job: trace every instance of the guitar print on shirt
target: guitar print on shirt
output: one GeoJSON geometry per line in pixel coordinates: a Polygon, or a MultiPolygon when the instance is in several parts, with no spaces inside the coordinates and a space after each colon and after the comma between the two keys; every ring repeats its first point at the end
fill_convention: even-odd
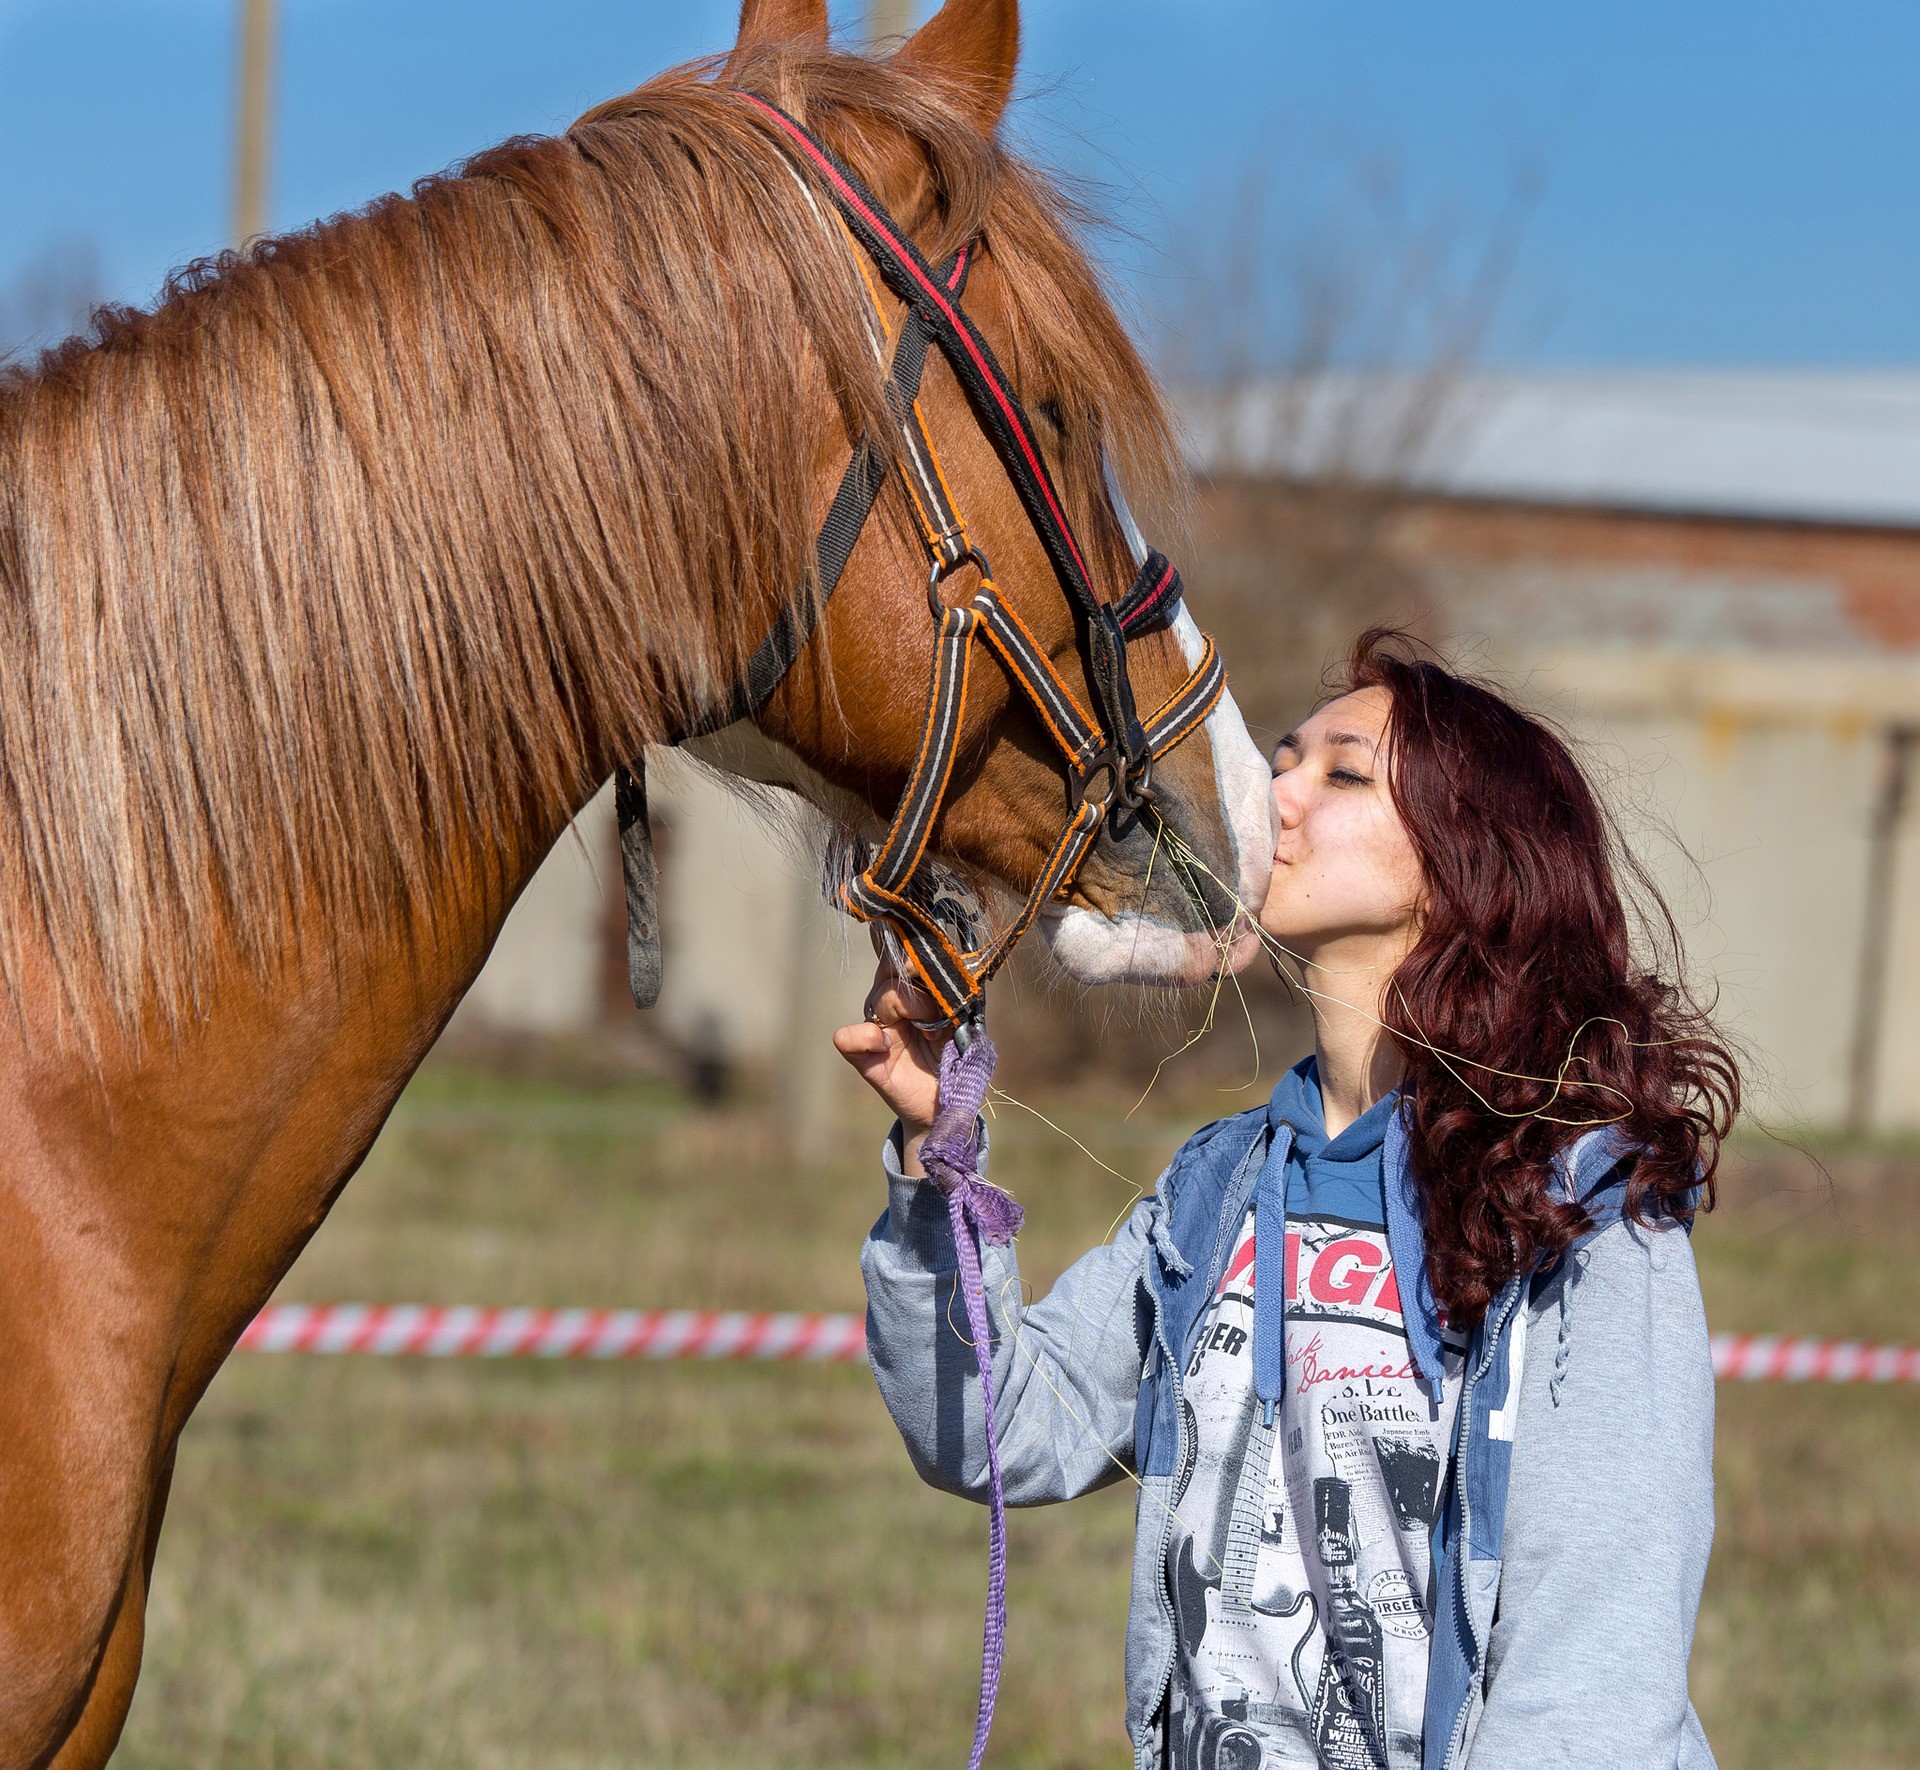
{"type": "Polygon", "coordinates": [[[1429,1396],[1413,1371],[1384,1225],[1290,1208],[1284,1248],[1287,1389],[1272,1429],[1262,1425],[1250,1374],[1256,1246],[1251,1210],[1182,1376],[1192,1457],[1179,1489],[1168,1567],[1179,1645],[1166,1725],[1172,1770],[1253,1770],[1297,1766],[1328,1770],[1418,1770],[1431,1610],[1430,1537],[1458,1389],[1460,1347],[1449,1343],[1441,1396],[1429,1396]]]}

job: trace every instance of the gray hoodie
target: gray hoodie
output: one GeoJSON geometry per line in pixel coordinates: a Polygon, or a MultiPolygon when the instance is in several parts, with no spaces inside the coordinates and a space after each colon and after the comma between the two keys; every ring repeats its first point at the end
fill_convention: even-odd
{"type": "MultiPolygon", "coordinates": [[[[1713,1758],[1687,1696],[1687,1658],[1711,1539],[1713,1381],[1705,1320],[1688,1236],[1671,1221],[1649,1228],[1621,1220],[1617,1147],[1596,1135],[1564,1160],[1558,1182],[1585,1203],[1598,1226],[1548,1272],[1514,1280],[1495,1300],[1471,1341],[1443,1529],[1436,1531],[1436,1602],[1425,1749],[1426,1770],[1712,1770],[1713,1758]]],[[[1164,1764],[1159,1721],[1175,1646],[1164,1570],[1171,1486],[1181,1446],[1180,1375],[1270,1144],[1265,1110],[1221,1121],[1190,1140],[1114,1240],[1084,1255],[1040,1301],[1024,1306],[1014,1249],[983,1248],[983,1274],[997,1337],[994,1365],[1002,1466],[1010,1505],[1062,1501],[1131,1475],[1139,1481],[1134,1579],[1127,1645],[1127,1722],[1140,1770],[1164,1764]]],[[[892,1140],[885,1153],[891,1200],[864,1247],[870,1364],[916,1468],[930,1484],[979,1500],[986,1496],[985,1449],[974,1355],[951,1324],[964,1321],[945,1203],[928,1183],[902,1176],[892,1140]]],[[[1402,1129],[1395,1120],[1387,1148],[1389,1223],[1409,1316],[1432,1308],[1402,1129]]]]}

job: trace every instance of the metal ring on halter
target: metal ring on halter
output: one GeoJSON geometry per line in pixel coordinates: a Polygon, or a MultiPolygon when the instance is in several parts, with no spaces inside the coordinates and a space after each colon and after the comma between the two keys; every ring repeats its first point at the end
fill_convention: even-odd
{"type": "Polygon", "coordinates": [[[983,583],[992,579],[991,567],[986,555],[970,541],[958,556],[950,560],[935,558],[930,568],[927,589],[929,607],[936,621],[943,616],[948,606],[940,596],[939,589],[943,581],[970,563],[975,566],[983,583]]]}
{"type": "Polygon", "coordinates": [[[1142,751],[1137,763],[1119,768],[1115,794],[1107,815],[1115,839],[1127,837],[1156,797],[1152,782],[1153,758],[1150,751],[1142,751]]]}
{"type": "Polygon", "coordinates": [[[1123,769],[1118,791],[1118,802],[1131,812],[1138,813],[1155,799],[1153,782],[1154,758],[1150,750],[1143,749],[1138,758],[1123,769]]]}

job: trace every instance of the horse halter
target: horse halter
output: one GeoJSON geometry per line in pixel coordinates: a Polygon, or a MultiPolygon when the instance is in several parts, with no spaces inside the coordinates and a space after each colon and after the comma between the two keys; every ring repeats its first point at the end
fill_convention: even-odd
{"type": "MultiPolygon", "coordinates": [[[[900,432],[899,467],[930,563],[926,592],[936,637],[922,744],[883,842],[843,889],[842,906],[858,920],[884,923],[895,934],[944,1021],[969,1036],[984,1016],[984,988],[1048,902],[1067,891],[1104,823],[1125,835],[1153,798],[1153,763],[1206,721],[1224,689],[1224,671],[1212,639],[1181,688],[1143,720],[1137,711],[1128,666],[1128,638],[1172,619],[1183,598],[1180,576],[1165,557],[1140,543],[1114,486],[1117,511],[1138,559],[1138,576],[1117,603],[1101,602],[1017,395],[959,300],[975,249],[967,245],[936,271],[845,163],[792,117],[754,93],[733,94],[762,115],[822,191],[907,312],[894,342],[886,395],[900,432]],[[969,915],[951,913],[923,869],[931,831],[945,800],[959,748],[975,639],[983,639],[1030,703],[1065,759],[1069,816],[1016,917],[996,935],[976,945],[969,915]],[[1097,713],[1089,713],[994,582],[991,566],[957,508],[917,401],[929,344],[939,345],[1019,497],[1075,617],[1097,713]],[[948,601],[948,585],[970,569],[977,578],[971,596],[948,601]]],[[[729,706],[704,727],[710,730],[756,713],[779,686],[817,626],[885,482],[887,456],[864,437],[856,446],[816,542],[817,596],[790,602],[753,656],[729,706]]],[[[623,830],[645,807],[636,780],[625,770],[620,787],[623,830]]]]}

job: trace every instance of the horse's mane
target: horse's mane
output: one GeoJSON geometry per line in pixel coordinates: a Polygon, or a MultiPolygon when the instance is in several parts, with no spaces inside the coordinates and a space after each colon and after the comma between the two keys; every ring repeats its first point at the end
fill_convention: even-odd
{"type": "Polygon", "coordinates": [[[880,387],[849,247],[802,196],[789,159],[723,81],[765,92],[858,158],[864,132],[905,131],[927,158],[941,252],[980,232],[1018,300],[1010,371],[1064,404],[1066,493],[1083,513],[1096,505],[1098,438],[1164,486],[1175,479],[1162,407],[1074,243],[1076,212],[1054,187],[974,131],[941,87],[853,56],[788,51],[670,71],[554,138],[513,141],[363,211],[184,270],[152,311],[103,310],[89,333],[0,378],[0,962],[14,991],[49,962],[66,1006],[90,1035],[191,1013],[210,951],[269,967],[291,942],[424,924],[451,856],[511,875],[527,839],[550,840],[613,756],[634,753],[722,693],[764,630],[776,588],[809,584],[809,478],[829,395],[852,433],[881,421],[880,387]]]}

